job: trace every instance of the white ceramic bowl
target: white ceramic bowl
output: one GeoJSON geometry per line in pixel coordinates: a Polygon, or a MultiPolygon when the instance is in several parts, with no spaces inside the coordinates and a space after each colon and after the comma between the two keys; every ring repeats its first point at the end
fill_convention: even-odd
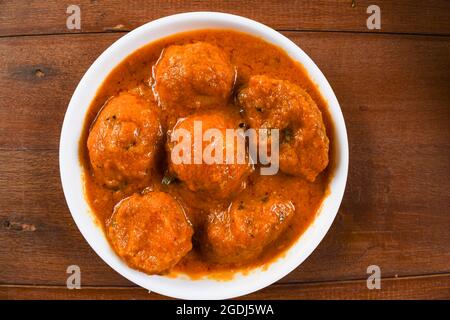
{"type": "Polygon", "coordinates": [[[220,299],[231,298],[251,293],[267,286],[282,278],[296,268],[313,252],[325,235],[335,218],[343,196],[347,177],[348,165],[348,144],[344,120],[339,104],[333,91],[325,77],[316,65],[302,50],[286,37],[264,25],[249,19],[229,14],[210,12],[196,12],[173,15],[150,22],[127,34],[114,43],[97,58],[80,81],[69,104],[62,127],[59,156],[62,185],[68,206],[79,229],[89,244],[104,261],[124,277],[144,288],[171,297],[187,299],[220,299]],[[237,274],[232,280],[220,281],[208,279],[192,280],[186,277],[173,278],[161,276],[150,276],[130,268],[116,255],[109,245],[101,228],[97,225],[83,194],[82,168],[78,156],[78,148],[84,120],[88,108],[102,82],[114,68],[131,53],[151,42],[173,34],[196,29],[233,29],[257,36],[284,49],[291,57],[303,65],[328,103],[329,111],[334,122],[336,146],[337,151],[335,172],[330,187],[330,192],[313,223],[284,256],[271,263],[267,269],[258,268],[245,275],[237,274]]]}

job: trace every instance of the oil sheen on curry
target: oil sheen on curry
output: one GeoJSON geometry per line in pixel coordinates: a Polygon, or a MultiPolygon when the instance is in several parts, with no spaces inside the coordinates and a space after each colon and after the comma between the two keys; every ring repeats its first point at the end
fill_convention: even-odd
{"type": "MultiPolygon", "coordinates": [[[[325,102],[301,65],[294,61],[281,49],[253,36],[229,30],[201,30],[174,35],[150,44],[131,54],[112,71],[100,88],[90,106],[80,144],[80,156],[84,169],[85,193],[92,210],[98,219],[112,248],[131,267],[149,274],[175,275],[182,273],[194,278],[204,276],[219,278],[260,266],[266,266],[289,248],[312,222],[326,195],[332,171],[333,129],[325,102]],[[178,128],[193,134],[197,122],[202,122],[202,130],[213,128],[221,132],[231,129],[279,129],[279,171],[273,175],[261,175],[260,164],[247,160],[242,163],[181,163],[173,161],[171,153],[175,147],[171,134],[178,128]]],[[[233,153],[234,144],[224,143],[220,150],[233,153]]]]}

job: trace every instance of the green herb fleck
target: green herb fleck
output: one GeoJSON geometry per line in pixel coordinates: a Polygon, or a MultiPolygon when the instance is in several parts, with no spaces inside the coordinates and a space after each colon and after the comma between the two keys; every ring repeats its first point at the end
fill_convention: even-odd
{"type": "Polygon", "coordinates": [[[293,136],[293,133],[291,129],[290,128],[286,128],[284,131],[284,137],[286,142],[290,142],[293,136]]]}
{"type": "Polygon", "coordinates": [[[164,185],[168,185],[172,183],[172,182],[176,180],[176,177],[171,175],[165,175],[162,180],[161,183],[164,185]]]}

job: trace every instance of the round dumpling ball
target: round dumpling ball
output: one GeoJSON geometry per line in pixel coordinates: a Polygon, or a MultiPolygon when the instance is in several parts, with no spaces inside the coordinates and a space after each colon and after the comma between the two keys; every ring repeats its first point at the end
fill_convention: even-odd
{"type": "Polygon", "coordinates": [[[235,70],[231,63],[227,54],[221,49],[213,44],[202,42],[182,45],[172,45],[164,50],[154,69],[155,84],[154,88],[160,103],[163,109],[169,109],[178,107],[188,109],[196,109],[216,105],[225,105],[231,94],[235,79],[235,70]]]}
{"type": "Polygon", "coordinates": [[[109,100],[99,113],[90,130],[87,142],[89,157],[95,178],[108,188],[118,189],[131,185],[138,187],[144,187],[149,181],[161,150],[163,133],[160,121],[154,106],[139,96],[127,92],[123,92],[109,100]]]}
{"type": "Polygon", "coordinates": [[[297,85],[285,80],[273,79],[263,75],[251,77],[246,87],[238,93],[237,100],[243,110],[245,120],[251,127],[257,129],[264,128],[271,129],[275,128],[280,130],[281,141],[279,157],[280,170],[292,175],[305,177],[308,181],[314,181],[319,173],[325,169],[329,162],[329,140],[326,133],[326,129],[321,112],[314,101],[307,92],[297,85]]]}
{"type": "Polygon", "coordinates": [[[244,195],[236,199],[226,212],[214,213],[210,215],[206,228],[206,244],[204,251],[208,257],[214,261],[221,263],[238,263],[248,261],[257,258],[269,244],[276,240],[283,231],[287,227],[295,212],[295,208],[292,202],[279,195],[273,194],[266,194],[259,197],[252,197],[244,195]]]}
{"type": "Polygon", "coordinates": [[[160,274],[170,269],[178,263],[192,248],[191,240],[193,232],[192,227],[186,218],[183,209],[172,196],[164,192],[150,192],[143,195],[135,194],[123,200],[117,204],[107,227],[107,236],[116,253],[132,267],[150,274],[160,274]]]}
{"type": "Polygon", "coordinates": [[[218,113],[207,113],[205,114],[196,114],[180,120],[169,134],[167,145],[168,152],[169,168],[170,173],[186,184],[188,189],[214,198],[223,199],[230,197],[245,188],[246,179],[249,175],[253,168],[248,159],[245,149],[238,153],[238,145],[236,141],[226,140],[226,129],[231,129],[235,128],[235,123],[224,114],[218,113]],[[208,140],[202,137],[211,129],[216,130],[216,133],[220,134],[221,138],[212,137],[208,140]],[[203,140],[203,143],[195,143],[195,131],[196,125],[203,140]],[[233,161],[227,162],[227,152],[233,155],[233,161]],[[210,153],[206,151],[210,146],[215,146],[216,150],[210,153]],[[201,155],[198,163],[195,163],[195,154],[201,155]],[[222,158],[215,158],[216,152],[222,154],[222,158]],[[212,159],[206,159],[204,154],[213,156],[212,159]],[[184,162],[182,158],[189,154],[184,162]],[[188,137],[183,137],[185,133],[188,137]],[[184,141],[185,138],[189,140],[184,141]]]}

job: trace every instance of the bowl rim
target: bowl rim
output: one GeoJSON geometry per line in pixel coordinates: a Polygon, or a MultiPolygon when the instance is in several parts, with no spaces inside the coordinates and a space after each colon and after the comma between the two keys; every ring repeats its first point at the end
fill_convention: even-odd
{"type": "Polygon", "coordinates": [[[347,178],[349,158],[347,134],[344,118],[335,94],[322,72],[303,50],[288,38],[269,27],[253,20],[232,14],[216,12],[191,12],[172,15],[149,22],[128,33],[109,46],[92,64],[81,79],[68,105],[61,131],[59,154],[59,161],[61,181],[66,201],[74,221],[85,239],[101,259],[117,272],[132,282],[146,289],[167,296],[184,299],[229,299],[255,292],[281,279],[301,264],[316,248],[325,236],[335,218],[344,194],[347,178]],[[87,110],[98,89],[108,74],[122,61],[133,52],[145,45],[173,34],[202,29],[231,29],[256,36],[283,49],[293,59],[299,62],[327,101],[329,113],[334,124],[334,134],[336,149],[334,175],[330,182],[330,191],[309,227],[283,255],[265,267],[256,268],[245,274],[237,274],[228,281],[209,279],[194,280],[184,277],[151,276],[130,268],[111,249],[102,229],[97,223],[85,198],[82,169],[78,154],[79,143],[87,110]]]}

